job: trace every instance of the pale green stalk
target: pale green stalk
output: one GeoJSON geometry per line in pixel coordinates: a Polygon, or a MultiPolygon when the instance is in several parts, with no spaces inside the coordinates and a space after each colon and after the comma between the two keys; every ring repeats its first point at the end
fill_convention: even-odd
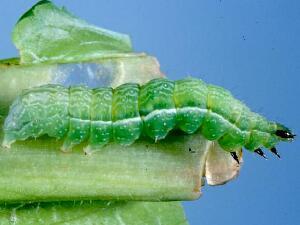
{"type": "Polygon", "coordinates": [[[10,225],[14,224],[29,225],[45,224],[86,225],[94,224],[101,225],[184,225],[188,225],[181,206],[178,202],[120,202],[98,201],[74,201],[70,202],[51,202],[43,203],[21,204],[10,205],[5,207],[0,207],[0,225],[10,225]]]}
{"type": "Polygon", "coordinates": [[[159,143],[151,143],[150,141],[142,140],[128,147],[123,147],[117,144],[110,144],[92,155],[83,155],[82,146],[70,153],[64,153],[59,150],[62,143],[46,139],[42,139],[23,142],[13,145],[10,150],[0,148],[0,166],[5,169],[0,170],[0,200],[6,202],[71,200],[76,199],[141,200],[159,201],[164,200],[193,200],[198,198],[200,194],[201,179],[205,164],[205,158],[208,148],[207,142],[199,135],[174,135],[159,143]],[[189,148],[193,149],[193,153],[189,152],[189,148]]]}

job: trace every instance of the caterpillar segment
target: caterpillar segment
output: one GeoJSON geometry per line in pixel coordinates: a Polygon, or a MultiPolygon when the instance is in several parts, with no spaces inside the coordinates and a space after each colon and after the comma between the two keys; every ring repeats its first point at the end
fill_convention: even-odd
{"type": "Polygon", "coordinates": [[[124,84],[116,88],[113,93],[112,111],[113,129],[113,140],[118,143],[124,145],[129,145],[139,138],[142,132],[143,124],[142,120],[139,113],[138,99],[139,95],[139,84],[134,84],[128,83],[130,84],[124,84]]]}
{"type": "MultiPolygon", "coordinates": [[[[68,106],[69,118],[69,129],[61,149],[64,151],[70,151],[74,146],[79,144],[88,139],[90,135],[91,119],[90,121],[91,110],[92,94],[92,90],[86,87],[82,86],[74,86],[69,88],[69,102],[68,106]]],[[[59,99],[56,100],[59,101],[59,99]]]]}
{"type": "Polygon", "coordinates": [[[93,90],[92,98],[90,108],[90,134],[87,147],[86,146],[84,150],[86,153],[91,152],[95,149],[100,149],[110,141],[112,137],[113,128],[112,124],[112,108],[113,90],[109,87],[105,88],[97,88],[93,90]]]}
{"type": "Polygon", "coordinates": [[[76,145],[86,142],[85,152],[90,152],[98,150],[109,142],[114,142],[124,145],[130,145],[142,136],[147,136],[157,141],[165,138],[172,129],[179,129],[188,134],[192,134],[199,131],[207,140],[217,141],[224,150],[230,152],[233,158],[238,162],[235,150],[243,147],[264,157],[261,147],[265,147],[280,158],[275,146],[279,141],[291,141],[295,136],[290,130],[281,124],[269,121],[260,115],[251,111],[246,105],[234,98],[230,92],[220,87],[204,83],[201,79],[187,78],[175,82],[167,79],[154,79],[141,86],[133,83],[124,84],[114,89],[107,87],[91,89],[84,86],[75,86],[67,88],[59,85],[47,85],[30,89],[23,92],[13,103],[4,124],[4,135],[3,146],[8,147],[17,140],[24,140],[30,137],[36,138],[45,134],[58,139],[64,139],[62,150],[69,151],[76,145]]]}
{"type": "Polygon", "coordinates": [[[173,94],[174,92],[174,82],[166,79],[154,79],[145,85],[141,87],[139,98],[139,110],[143,121],[145,134],[156,141],[163,139],[167,136],[168,132],[175,128],[176,122],[176,111],[173,94]]]}

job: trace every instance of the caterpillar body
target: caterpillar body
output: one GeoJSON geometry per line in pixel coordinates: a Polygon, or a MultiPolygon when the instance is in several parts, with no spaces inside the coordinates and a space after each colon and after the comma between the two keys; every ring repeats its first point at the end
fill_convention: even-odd
{"type": "Polygon", "coordinates": [[[64,140],[62,151],[70,151],[74,146],[87,141],[87,151],[100,149],[104,145],[112,141],[128,146],[143,135],[148,136],[156,141],[165,138],[172,129],[179,129],[188,134],[198,131],[208,140],[217,141],[224,150],[231,152],[242,147],[260,153],[260,147],[264,146],[277,155],[275,145],[280,141],[290,141],[295,137],[289,129],[278,123],[269,121],[260,115],[250,111],[248,107],[238,100],[234,98],[230,92],[220,87],[204,83],[201,79],[189,78],[176,81],[161,78],[152,80],[143,85],[132,83],[124,84],[115,88],[105,87],[90,89],[85,86],[72,86],[68,88],[63,86],[50,84],[26,90],[13,102],[4,124],[4,135],[3,146],[8,147],[17,140],[24,140],[30,137],[38,137],[46,134],[51,137],[64,140]]]}

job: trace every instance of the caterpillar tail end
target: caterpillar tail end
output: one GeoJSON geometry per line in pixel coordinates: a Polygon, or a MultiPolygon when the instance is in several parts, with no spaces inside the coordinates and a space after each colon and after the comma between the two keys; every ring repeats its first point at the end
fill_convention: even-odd
{"type": "Polygon", "coordinates": [[[4,137],[1,145],[3,146],[1,147],[8,148],[8,150],[11,146],[11,144],[12,144],[17,140],[15,136],[16,135],[10,134],[6,134],[8,133],[4,134],[4,137]]]}

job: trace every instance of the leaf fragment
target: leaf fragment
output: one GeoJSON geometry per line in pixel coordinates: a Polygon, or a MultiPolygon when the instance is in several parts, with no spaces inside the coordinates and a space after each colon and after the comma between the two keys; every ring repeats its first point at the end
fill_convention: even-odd
{"type": "Polygon", "coordinates": [[[20,63],[24,64],[52,62],[63,63],[68,62],[83,61],[105,57],[120,53],[132,52],[131,42],[129,36],[127,35],[111,31],[91,25],[83,20],[76,17],[71,14],[64,8],[60,8],[56,6],[50,1],[46,0],[42,0],[37,3],[22,16],[17,23],[13,31],[13,41],[20,52],[20,63]]]}

